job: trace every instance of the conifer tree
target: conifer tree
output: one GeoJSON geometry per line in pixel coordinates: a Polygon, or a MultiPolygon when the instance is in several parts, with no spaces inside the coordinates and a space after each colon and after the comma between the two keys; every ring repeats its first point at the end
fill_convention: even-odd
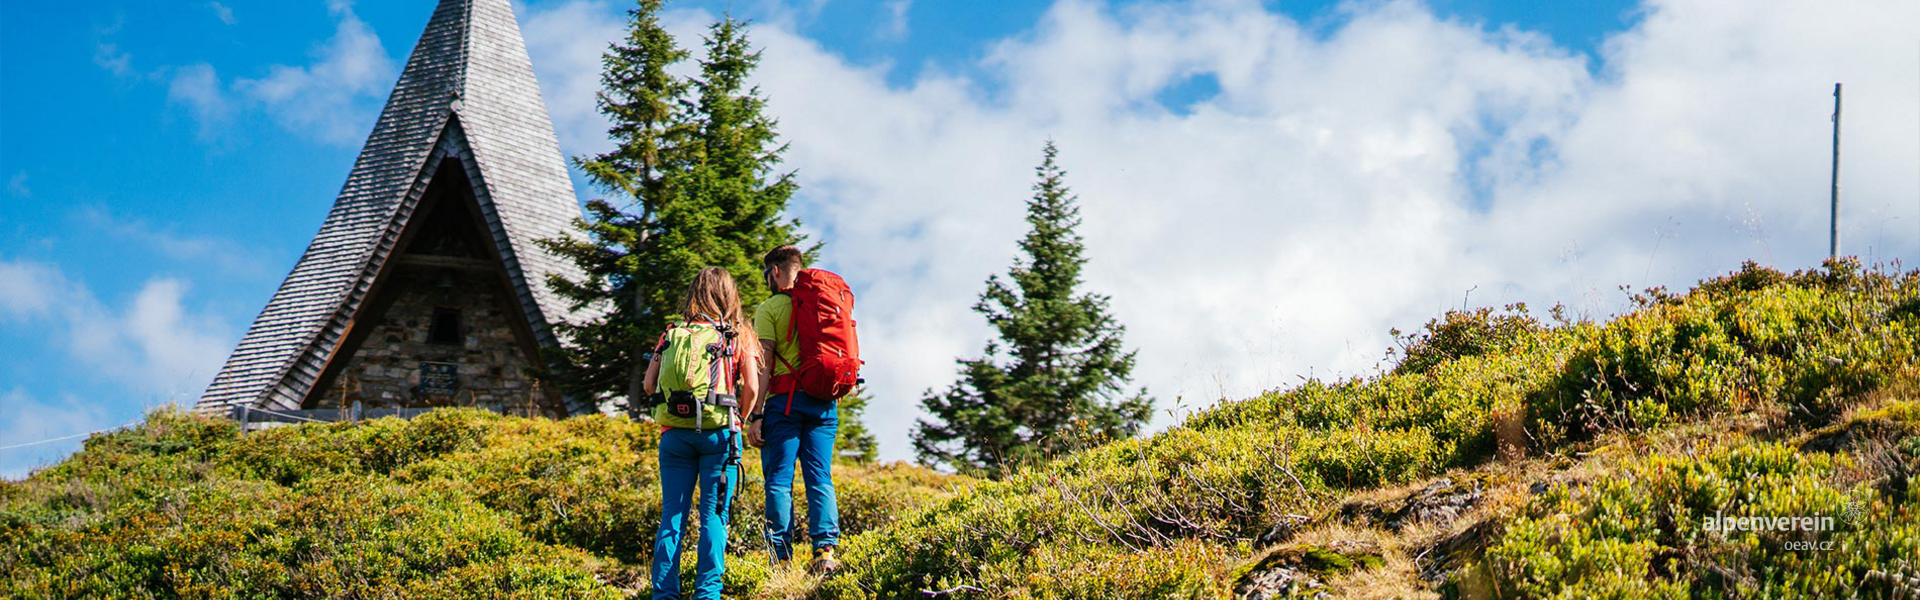
{"type": "Polygon", "coordinates": [[[870,464],[876,462],[879,458],[877,439],[864,423],[865,411],[869,403],[861,389],[856,391],[836,401],[836,409],[840,423],[836,443],[836,461],[843,460],[859,464],[870,464]]]}
{"type": "Polygon", "coordinates": [[[1045,456],[1083,435],[1122,437],[1134,435],[1148,418],[1152,406],[1143,389],[1129,396],[1124,390],[1135,362],[1135,352],[1122,350],[1124,327],[1107,314],[1110,298],[1100,294],[1076,294],[1085,260],[1083,242],[1074,229],[1080,224],[1077,202],[1056,162],[1057,150],[1049,140],[1026,215],[1031,229],[1019,245],[1022,252],[1005,280],[992,275],[974,308],[998,331],[998,340],[987,343],[984,357],[959,361],[959,380],[943,393],[929,392],[921,403],[934,420],[921,419],[911,437],[922,463],[943,464],[962,471],[993,472],[1029,456],[1045,456]]]}
{"type": "Polygon", "coordinates": [[[573,159],[593,185],[621,201],[595,200],[586,203],[590,218],[575,223],[583,235],[543,241],[546,247],[583,268],[585,280],[548,279],[554,292],[595,316],[583,322],[557,325],[563,343],[551,358],[549,378],[563,393],[602,400],[638,394],[645,353],[677,313],[675,306],[699,268],[718,265],[732,272],[749,307],[767,295],[756,260],[767,248],[799,241],[796,221],[781,216],[795,188],[790,172],[777,174],[783,147],[758,91],[745,86],[758,61],[741,24],[728,17],[711,26],[698,78],[674,76],[672,66],[691,57],[658,22],[663,0],[640,0],[629,14],[629,35],[604,54],[599,109],[609,120],[614,149],[600,155],[573,159]]]}

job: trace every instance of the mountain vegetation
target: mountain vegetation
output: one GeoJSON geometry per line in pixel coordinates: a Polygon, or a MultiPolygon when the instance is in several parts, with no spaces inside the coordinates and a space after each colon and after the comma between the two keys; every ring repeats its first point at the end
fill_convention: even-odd
{"type": "MultiPolygon", "coordinates": [[[[1397,363],[1369,376],[1300,385],[1214,406],[1152,437],[1083,441],[986,481],[900,464],[838,464],[845,569],[826,578],[768,565],[755,523],[760,495],[755,469],[747,469],[730,532],[728,594],[754,598],[1223,598],[1343,597],[1562,598],[1907,598],[1920,592],[1920,485],[1920,271],[1875,270],[1839,261],[1793,274],[1751,265],[1680,294],[1656,289],[1637,295],[1637,309],[1604,322],[1534,317],[1525,309],[1449,312],[1403,340],[1397,363]]],[[[137,428],[96,436],[76,456],[0,488],[0,596],[151,598],[461,597],[616,598],[644,592],[644,565],[659,504],[652,456],[657,428],[616,418],[523,419],[470,410],[440,411],[413,419],[306,425],[240,434],[231,423],[162,409],[137,428]]]]}

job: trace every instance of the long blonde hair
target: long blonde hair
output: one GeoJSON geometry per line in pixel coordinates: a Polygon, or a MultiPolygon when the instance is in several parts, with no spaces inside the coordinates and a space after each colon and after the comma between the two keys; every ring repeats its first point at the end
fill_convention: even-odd
{"type": "Polygon", "coordinates": [[[737,352],[750,352],[756,357],[759,350],[757,336],[753,333],[752,323],[746,318],[734,278],[727,270],[719,267],[706,267],[697,274],[682,300],[680,310],[682,317],[691,322],[702,320],[727,323],[737,332],[737,352]]]}

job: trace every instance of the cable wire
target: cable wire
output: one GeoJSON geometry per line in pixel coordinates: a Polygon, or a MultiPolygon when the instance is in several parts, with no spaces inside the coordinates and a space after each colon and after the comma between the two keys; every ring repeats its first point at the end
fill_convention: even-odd
{"type": "Polygon", "coordinates": [[[316,423],[323,423],[328,422],[320,420],[289,414],[277,412],[262,408],[248,408],[246,412],[258,412],[270,415],[307,422],[316,423]]]}
{"type": "Polygon", "coordinates": [[[135,421],[113,427],[63,436],[24,443],[0,446],[0,450],[9,450],[33,446],[71,439],[84,437],[130,427],[139,423],[139,421],[135,421]]]}

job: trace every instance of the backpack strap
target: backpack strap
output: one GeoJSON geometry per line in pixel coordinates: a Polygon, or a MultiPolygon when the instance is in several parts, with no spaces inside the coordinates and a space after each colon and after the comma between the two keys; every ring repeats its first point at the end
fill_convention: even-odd
{"type": "MultiPolygon", "coordinates": [[[[731,383],[738,373],[735,343],[721,330],[718,323],[710,320],[703,323],[715,330],[720,339],[706,348],[708,355],[708,377],[709,389],[706,397],[698,400],[702,406],[709,405],[719,406],[727,409],[729,425],[737,418],[738,399],[736,394],[723,394],[719,391],[723,383],[729,383],[726,387],[730,391],[735,391],[731,383]]],[[[696,431],[703,431],[703,420],[696,417],[696,431]]]]}
{"type": "Polygon", "coordinates": [[[794,367],[780,354],[776,344],[774,354],[775,358],[789,369],[789,374],[788,385],[789,383],[788,401],[783,414],[790,415],[795,394],[798,388],[797,374],[794,367]]]}
{"type": "MultiPolygon", "coordinates": [[[[784,415],[790,415],[795,395],[798,389],[797,369],[781,355],[778,345],[782,342],[776,338],[772,354],[778,362],[789,370],[789,383],[788,401],[783,412],[784,415]]],[[[789,326],[787,340],[797,343],[798,332],[797,327],[799,310],[789,289],[776,292],[772,295],[788,296],[789,300],[789,326]]]]}
{"type": "MultiPolygon", "coordinates": [[[[737,418],[738,402],[736,394],[720,394],[721,385],[726,382],[728,391],[736,389],[730,383],[739,372],[739,364],[735,345],[722,333],[720,342],[705,349],[708,355],[708,380],[709,388],[707,397],[693,399],[696,404],[703,407],[709,405],[727,408],[730,423],[737,418]]],[[[669,335],[674,328],[690,329],[695,325],[704,325],[717,330],[717,323],[710,320],[690,321],[671,324],[667,333],[663,333],[655,349],[656,354],[662,353],[671,344],[669,335]]],[[[696,431],[704,431],[704,420],[701,415],[694,415],[696,431]]],[[[690,347],[688,351],[699,351],[690,347]]]]}

